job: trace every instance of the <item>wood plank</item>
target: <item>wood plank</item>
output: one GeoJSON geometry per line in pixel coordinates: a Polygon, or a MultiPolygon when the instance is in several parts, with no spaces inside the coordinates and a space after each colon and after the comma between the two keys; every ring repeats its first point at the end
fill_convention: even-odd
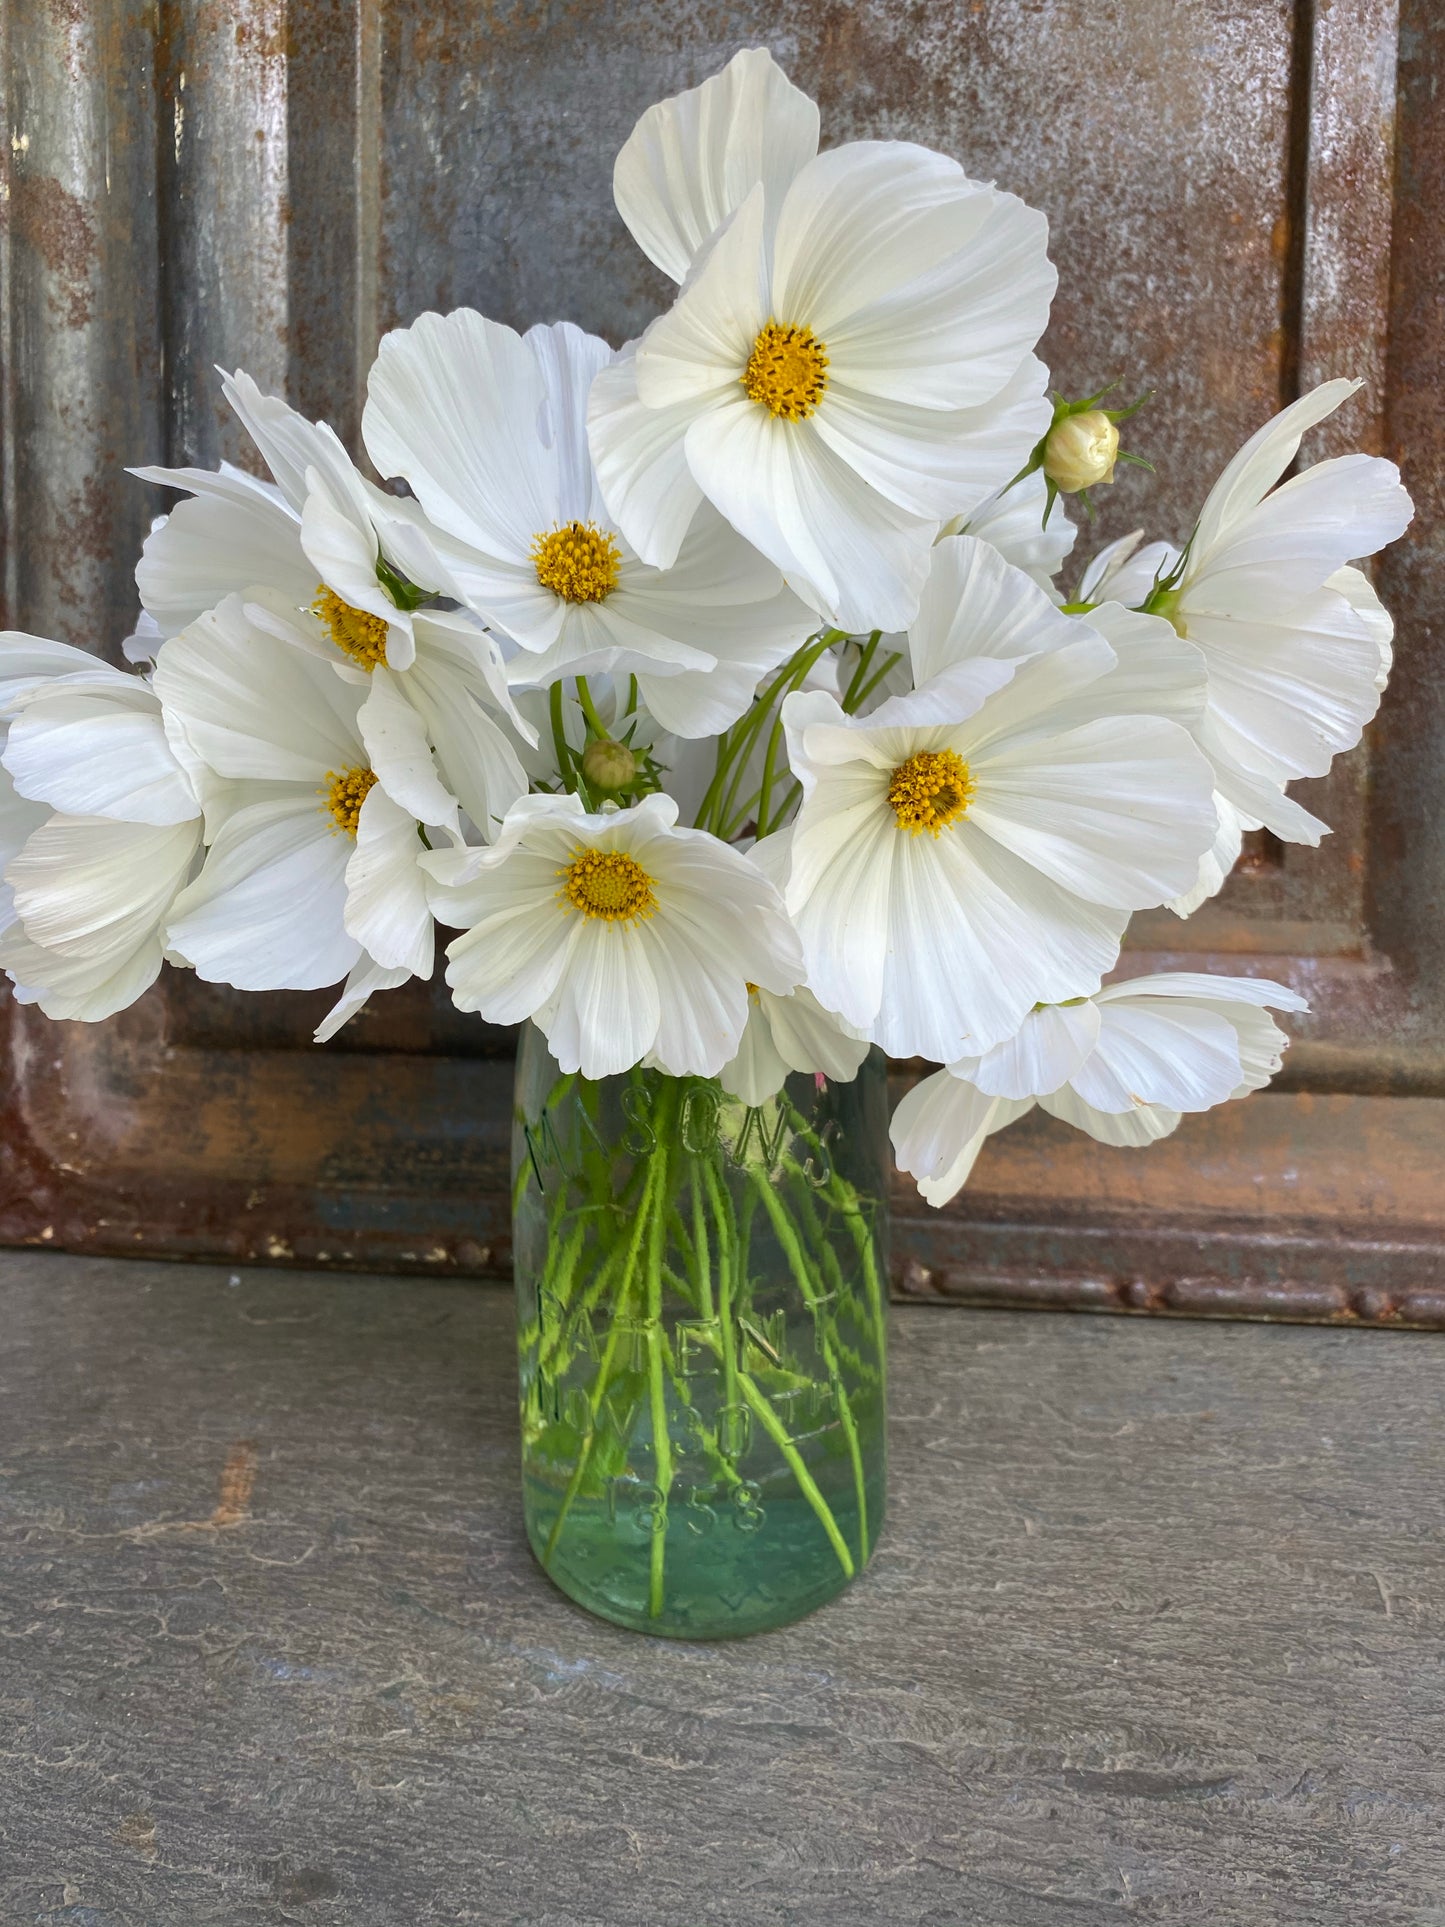
{"type": "Polygon", "coordinates": [[[873,1568],[851,1592],[801,1626],[730,1646],[679,1646],[619,1632],[576,1611],[532,1565],[519,1528],[509,1296],[497,1288],[8,1255],[0,1273],[0,1918],[154,1927],[264,1927],[287,1920],[593,1927],[1104,1927],[1128,1917],[1176,1927],[1415,1927],[1437,1917],[1445,1879],[1445,1671],[1438,1496],[1445,1473],[1437,1346],[1415,1336],[900,1310],[895,1317],[892,1517],[873,1568]]]}

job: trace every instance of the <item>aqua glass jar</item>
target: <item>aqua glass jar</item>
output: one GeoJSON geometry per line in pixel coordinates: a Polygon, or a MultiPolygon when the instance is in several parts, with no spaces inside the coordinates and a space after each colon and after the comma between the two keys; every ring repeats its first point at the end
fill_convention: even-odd
{"type": "Polygon", "coordinates": [[[675,1637],[713,1639],[785,1624],[822,1605],[862,1569],[876,1543],[885,1507],[886,1184],[890,1167],[884,1057],[873,1050],[851,1083],[798,1073],[765,1105],[747,1106],[712,1081],[639,1069],[593,1083],[561,1072],[540,1032],[528,1025],[520,1038],[512,1144],[525,1516],[531,1547],[551,1579],[581,1606],[627,1627],[675,1637]]]}

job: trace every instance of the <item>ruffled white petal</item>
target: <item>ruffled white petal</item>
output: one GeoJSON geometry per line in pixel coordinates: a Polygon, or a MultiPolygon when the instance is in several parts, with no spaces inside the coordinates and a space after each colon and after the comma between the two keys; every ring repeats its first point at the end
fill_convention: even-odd
{"type": "Polygon", "coordinates": [[[1095,1000],[1084,999],[1070,1005],[1045,1005],[1029,1013],[1015,1034],[980,1056],[949,1066],[955,1075],[965,1076],[985,1094],[1013,1099],[1030,1099],[1051,1093],[1073,1077],[1098,1045],[1101,1016],[1095,1000]]]}
{"type": "Polygon", "coordinates": [[[642,116],[618,155],[614,171],[614,193],[618,210],[639,246],[664,273],[681,282],[701,246],[759,183],[774,217],[790,182],[817,151],[820,118],[815,104],[788,80],[766,49],[754,48],[737,53],[724,69],[696,87],[653,105],[642,116]]]}
{"type": "Polygon", "coordinates": [[[339,982],[358,960],[361,946],[344,928],[347,863],[354,847],[351,838],[338,832],[315,800],[289,793],[239,809],[222,823],[197,879],[178,896],[167,929],[169,948],[195,967],[200,978],[244,990],[313,989],[339,982]]]}
{"type": "Polygon", "coordinates": [[[1184,728],[1153,716],[1099,718],[1047,739],[996,748],[973,766],[978,787],[969,820],[1060,885],[1091,901],[1129,911],[1160,904],[1192,887],[1200,859],[1214,837],[1213,773],[1184,728]]]}
{"type": "MultiPolygon", "coordinates": [[[[408,699],[411,678],[395,677],[387,668],[379,667],[372,673],[365,699],[358,713],[358,726],[370,766],[391,797],[403,807],[414,832],[415,822],[442,827],[461,838],[456,797],[446,789],[438,774],[423,712],[408,699]]],[[[524,782],[517,787],[511,800],[525,788],[524,782]]]]}
{"type": "Polygon", "coordinates": [[[135,572],[142,605],[164,636],[173,636],[227,596],[263,585],[279,592],[287,602],[299,608],[309,605],[319,586],[316,570],[301,548],[298,519],[277,493],[248,477],[241,483],[232,472],[144,470],[135,472],[155,481],[183,475],[197,493],[179,503],[149,534],[135,572]]]}
{"type": "Polygon", "coordinates": [[[915,685],[921,685],[957,663],[978,658],[1016,660],[1074,645],[1083,633],[1076,619],[1061,615],[1046,593],[987,541],[969,534],[941,538],[934,548],[917,615],[908,631],[907,646],[915,685]]]}
{"type": "Polygon", "coordinates": [[[78,682],[59,682],[36,693],[11,725],[3,758],[20,794],[74,817],[107,816],[156,825],[184,823],[200,815],[195,794],[169,747],[156,698],[137,678],[129,678],[97,688],[78,682]]]}
{"type": "Polygon", "coordinates": [[[221,776],[317,785],[326,776],[366,762],[356,718],[367,687],[341,679],[326,662],[260,630],[248,617],[238,598],[230,598],[164,645],[157,658],[153,684],[168,714],[204,763],[221,776]]]}
{"type": "Polygon", "coordinates": [[[943,1069],[910,1088],[894,1111],[890,1134],[899,1168],[916,1178],[921,1195],[936,1208],[946,1203],[964,1186],[987,1136],[1015,1121],[1032,1107],[1032,1100],[1014,1101],[985,1095],[970,1083],[943,1069]]]}
{"type": "Polygon", "coordinates": [[[411,973],[404,968],[387,969],[363,953],[348,973],[340,997],[313,1034],[313,1041],[319,1044],[329,1041],[363,1008],[375,992],[398,987],[409,979],[411,973]]]}
{"type": "Polygon", "coordinates": [[[370,790],[360,810],[354,847],[345,868],[346,902],[344,918],[345,928],[380,966],[429,978],[434,960],[432,919],[427,899],[426,878],[418,862],[423,852],[414,816],[394,802],[378,784],[370,790]]]}
{"type": "Polygon", "coordinates": [[[663,569],[671,565],[703,497],[686,459],[685,434],[696,410],[690,397],[664,407],[648,407],[637,393],[636,344],[631,344],[595,379],[589,400],[589,442],[599,484],[611,516],[643,561],[663,569]]]}
{"type": "Polygon", "coordinates": [[[737,398],[696,418],[687,433],[688,464],[704,492],[741,534],[776,564],[796,593],[838,627],[853,633],[905,629],[913,619],[927,572],[936,523],[900,509],[867,484],[817,433],[813,419],[789,423],[739,394],[737,398]]]}
{"type": "Polygon", "coordinates": [[[969,181],[956,161],[904,142],[855,142],[823,153],[801,170],[784,200],[774,249],[773,300],[778,319],[809,326],[828,348],[831,378],[857,391],[928,409],[968,408],[987,401],[1003,387],[1042,334],[1057,277],[1047,257],[1047,220],[1014,197],[969,181]]]}
{"type": "Polygon", "coordinates": [[[1182,1120],[1182,1113],[1157,1106],[1139,1105],[1124,1114],[1101,1111],[1087,1104],[1070,1087],[1066,1086],[1059,1091],[1038,1100],[1040,1107],[1062,1121],[1084,1131],[1098,1141],[1119,1148],[1142,1148],[1172,1133],[1182,1120]]]}
{"type": "Polygon", "coordinates": [[[1046,523],[1047,486],[1042,470],[1032,470],[1023,480],[997,490],[969,512],[955,515],[941,530],[940,539],[963,533],[986,541],[1010,564],[1025,571],[1053,599],[1058,599],[1052,581],[1073,549],[1078,531],[1058,499],[1046,523]]]}
{"type": "Polygon", "coordinates": [[[558,455],[541,441],[537,428],[547,395],[536,355],[515,331],[465,308],[446,315],[426,312],[408,327],[384,335],[369,377],[362,429],[369,455],[382,476],[405,476],[429,518],[440,528],[496,561],[527,569],[531,541],[556,523],[558,455]]]}
{"type": "Polygon", "coordinates": [[[5,870],[17,914],[31,942],[70,958],[108,962],[116,970],[133,954],[154,950],[158,966],[160,926],[188,872],[201,838],[199,821],[165,825],[54,815],[37,828],[5,870]]]}

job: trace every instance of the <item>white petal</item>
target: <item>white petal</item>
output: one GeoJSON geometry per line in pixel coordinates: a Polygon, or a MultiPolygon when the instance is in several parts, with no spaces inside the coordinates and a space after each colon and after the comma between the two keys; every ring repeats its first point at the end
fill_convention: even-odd
{"type": "Polygon", "coordinates": [[[1043,391],[1047,373],[1033,357],[1026,357],[1018,372],[998,395],[971,407],[952,410],[931,409],[851,388],[842,379],[832,385],[811,421],[819,437],[870,486],[899,508],[934,520],[983,500],[1015,475],[1050,422],[1053,406],[1043,391]]]}
{"type": "Polygon", "coordinates": [[[429,979],[434,961],[432,917],[427,903],[426,879],[418,863],[422,852],[415,817],[395,803],[378,784],[367,794],[359,814],[355,844],[345,869],[346,897],[345,928],[380,966],[429,979]]]}
{"type": "Polygon", "coordinates": [[[1282,784],[1300,776],[1323,775],[1336,754],[1353,747],[1379,706],[1379,645],[1368,623],[1341,594],[1323,588],[1275,618],[1263,617],[1242,606],[1238,614],[1190,612],[1189,637],[1204,651],[1209,671],[1209,707],[1199,740],[1210,757],[1282,784]]]}
{"type": "Polygon", "coordinates": [[[1242,1075],[1237,1037],[1232,1024],[1204,1004],[1178,998],[1159,999],[1124,997],[1099,1005],[1101,1028],[1094,1053],[1069,1081],[1078,1097],[1093,1108],[1112,1113],[1127,1112],[1141,1105],[1161,1106],[1176,1111],[1202,1111],[1227,1100],[1238,1086],[1242,1075]]]}
{"type": "Polygon", "coordinates": [[[299,514],[306,495],[306,469],[312,466],[325,468],[348,459],[333,431],[324,424],[313,424],[278,397],[264,395],[250,376],[239,370],[229,376],[222,372],[223,393],[264,457],[286,502],[299,514]]]}
{"type": "Polygon", "coordinates": [[[1066,1086],[1059,1091],[1038,1101],[1041,1108],[1062,1121],[1084,1131],[1100,1142],[1122,1148],[1142,1148],[1172,1133],[1181,1121],[1181,1113],[1157,1106],[1139,1105],[1126,1113],[1114,1114],[1098,1110],[1081,1100],[1070,1087],[1066,1086]]]}
{"type": "Polygon", "coordinates": [[[523,339],[536,360],[544,386],[543,438],[555,452],[557,468],[556,520],[604,521],[605,517],[587,442],[587,416],[589,393],[597,376],[614,360],[615,352],[603,338],[587,334],[569,321],[531,327],[523,339]]]}
{"type": "Polygon", "coordinates": [[[1393,620],[1369,580],[1359,568],[1348,566],[1335,571],[1325,582],[1324,587],[1342,595],[1360,618],[1375,641],[1379,651],[1380,661],[1376,679],[1376,687],[1383,693],[1393,662],[1393,620]]]}
{"type": "Polygon", "coordinates": [[[1137,530],[1115,542],[1101,548],[1085,569],[1078,587],[1076,599],[1082,602],[1112,600],[1130,608],[1137,608],[1148,599],[1159,578],[1173,569],[1180,559],[1180,551],[1167,543],[1160,541],[1139,547],[1144,531],[1137,530]]]}
{"type": "Polygon", "coordinates": [[[330,770],[338,773],[367,761],[355,719],[367,689],[339,678],[327,663],[259,629],[245,614],[237,598],[231,598],[164,645],[157,658],[153,686],[197,753],[220,776],[318,784],[330,770]]]}
{"type": "Polygon", "coordinates": [[[358,713],[358,725],[371,767],[387,792],[405,811],[414,831],[415,821],[444,827],[460,836],[456,798],[445,788],[437,773],[423,716],[408,698],[413,677],[397,677],[381,666],[373,672],[365,700],[358,713]]]}
{"type": "Polygon", "coordinates": [[[703,495],[686,460],[685,435],[696,409],[691,397],[661,409],[643,404],[637,394],[636,350],[633,343],[595,378],[589,401],[589,442],[599,484],[611,516],[643,561],[664,568],[672,564],[703,495]]]}
{"type": "Polygon", "coordinates": [[[915,1085],[902,1097],[893,1115],[890,1134],[899,1168],[914,1176],[925,1200],[936,1207],[946,1203],[965,1183],[987,1136],[1031,1109],[1029,1101],[1016,1103],[983,1094],[968,1082],[943,1069],[915,1085]]]}
{"type": "Polygon", "coordinates": [[[436,753],[442,777],[480,833],[488,839],[514,802],[527,792],[527,777],[514,746],[502,727],[479,704],[468,680],[439,662],[420,663],[407,678],[407,695],[421,716],[436,753]]]}
{"type": "Polygon", "coordinates": [[[1331,415],[1364,384],[1359,380],[1337,379],[1325,383],[1295,401],[1254,434],[1228,464],[1206,498],[1191,545],[1190,573],[1203,564],[1225,531],[1257,505],[1295,458],[1305,431],[1331,415]]]}
{"type": "Polygon", "coordinates": [[[790,1071],[822,1074],[836,1082],[852,1081],[871,1047],[866,1036],[856,1033],[832,1012],[826,1010],[809,988],[801,987],[785,998],[760,990],[758,999],[767,1019],[776,1050],[790,1071]]]}
{"type": "Polygon", "coordinates": [[[1086,624],[1108,640],[1118,659],[1116,667],[1092,686],[1082,705],[1098,715],[1154,715],[1170,720],[1196,733],[1203,719],[1207,703],[1208,671],[1202,651],[1184,639],[1162,618],[1133,611],[1110,599],[1089,611],[1086,624]]]}
{"type": "Polygon", "coordinates": [[[433,523],[488,556],[519,567],[526,565],[532,539],[558,521],[558,453],[542,444],[538,425],[547,395],[535,354],[516,332],[465,308],[444,316],[432,312],[384,336],[369,378],[362,432],[372,461],[383,476],[404,476],[433,523]]]}
{"type": "Polygon", "coordinates": [[[1212,771],[1183,728],[1156,717],[1100,718],[1045,740],[999,747],[973,766],[978,787],[968,820],[1063,887],[1090,901],[1130,910],[1164,902],[1191,887],[1216,830],[1212,771]]]}
{"type": "MultiPolygon", "coordinates": [[[[313,468],[307,472],[309,488],[302,514],[301,541],[307,557],[323,583],[351,607],[364,610],[392,624],[399,614],[377,577],[378,542],[369,518],[359,504],[334,491],[322,472],[313,468]]],[[[394,661],[390,648],[386,657],[396,668],[409,665],[394,661]]]]}
{"type": "Polygon", "coordinates": [[[1077,643],[1082,633],[1076,619],[1061,615],[1046,593],[984,540],[964,535],[942,539],[935,545],[917,616],[908,633],[908,649],[915,685],[922,684],[958,662],[979,658],[1020,659],[1077,643]]]}
{"type": "Polygon", "coordinates": [[[839,627],[853,633],[906,628],[913,618],[927,571],[936,522],[910,515],[877,493],[819,438],[811,421],[789,422],[740,397],[695,419],[687,435],[687,460],[702,489],[738,531],[781,569],[792,589],[839,627]]]}
{"type": "Polygon", "coordinates": [[[9,714],[42,685],[58,678],[79,678],[87,682],[129,687],[134,679],[108,667],[94,656],[73,646],[13,630],[0,631],[0,715],[9,714]]]}
{"type": "Polygon", "coordinates": [[[723,70],[697,87],[653,105],[644,113],[618,155],[614,171],[614,193],[619,213],[645,254],[673,280],[682,280],[700,246],[759,182],[774,216],[789,183],[817,150],[819,121],[817,106],[788,80],[765,48],[739,51],[723,70]]]}
{"type": "Polygon", "coordinates": [[[210,489],[180,502],[147,538],[135,575],[142,603],[165,636],[174,635],[228,595],[262,585],[280,592],[289,604],[307,607],[319,588],[316,572],[301,548],[298,521],[290,509],[256,484],[252,488],[210,489]]]}
{"type": "Polygon", "coordinates": [[[0,965],[11,978],[15,1002],[36,1005],[52,1020],[103,1021],[133,1003],[157,979],[163,959],[162,943],[155,937],[119,954],[80,958],[44,949],[32,942],[18,924],[0,933],[0,965]]]}
{"type": "Polygon", "coordinates": [[[893,1056],[920,1055],[947,1062],[981,1053],[1014,1034],[1035,1003],[1061,1003],[1092,992],[1116,958],[1127,914],[1080,900],[963,821],[937,838],[907,836],[889,827],[902,853],[896,856],[887,927],[888,960],[874,1038],[893,1056]]]}
{"type": "Polygon", "coordinates": [[[550,999],[535,1017],[561,1070],[593,1079],[620,1073],[640,1062],[653,1049],[661,1016],[661,1003],[649,947],[644,944],[642,924],[580,918],[565,971],[550,999]]]}
{"type": "Polygon", "coordinates": [[[969,181],[957,163],[922,147],[900,142],[855,142],[822,154],[800,171],[784,202],[775,243],[774,302],[780,320],[809,326],[826,344],[833,373],[851,388],[939,409],[972,407],[997,394],[1042,333],[1057,277],[1047,257],[1047,220],[1014,197],[969,181]]]}
{"type": "Polygon", "coordinates": [[[1098,1040],[1101,1020],[1096,1002],[1085,1000],[1069,1005],[1046,1005],[1029,1013],[1016,1033],[973,1061],[967,1075],[985,1094],[1016,1099],[1032,1098],[1051,1093],[1067,1082],[1089,1057],[1098,1040]]]}
{"type": "Polygon", "coordinates": [[[303,796],[285,795],[240,809],[222,824],[198,878],[178,897],[168,927],[168,944],[206,980],[248,990],[319,988],[341,981],[358,959],[361,945],[344,930],[346,864],[354,847],[351,838],[336,832],[319,804],[303,796]]]}
{"type": "Polygon", "coordinates": [[[959,514],[943,529],[943,536],[964,533],[988,542],[1009,563],[1025,571],[1044,590],[1053,596],[1052,581],[1073,549],[1078,530],[1057,498],[1047,523],[1043,520],[1047,501],[1047,485],[1041,469],[996,491],[966,514],[959,514]]]}
{"type": "Polygon", "coordinates": [[[122,959],[158,943],[159,926],[187,874],[200,840],[199,822],[161,826],[55,814],[39,827],[5,869],[16,912],[30,941],[77,960],[108,960],[115,969],[122,959]]]}
{"type": "Polygon", "coordinates": [[[717,1074],[724,1091],[750,1106],[760,1106],[776,1095],[786,1081],[790,1069],[774,1044],[772,1025],[762,1009],[758,994],[750,996],[747,1018],[736,1055],[717,1074]]]}
{"type": "Polygon", "coordinates": [[[1217,829],[1210,846],[1201,857],[1196,880],[1189,890],[1169,900],[1167,907],[1182,918],[1187,918],[1206,901],[1218,893],[1233,870],[1240,856],[1245,825],[1239,812],[1229,800],[1216,789],[1212,799],[1217,817],[1217,829]]]}
{"type": "Polygon", "coordinates": [[[169,747],[156,698],[145,685],[131,678],[131,687],[96,690],[77,683],[59,683],[34,697],[11,726],[3,758],[19,793],[73,817],[110,816],[134,822],[160,825],[187,822],[201,813],[192,789],[169,747]]]}
{"type": "Polygon", "coordinates": [[[371,995],[378,991],[398,987],[409,979],[410,973],[405,969],[387,969],[364,953],[353,966],[346,979],[340,997],[313,1034],[313,1042],[325,1043],[334,1036],[365,1006],[371,995]]]}
{"type": "Polygon", "coordinates": [[[1248,591],[1262,611],[1278,613],[1299,597],[1311,593],[1344,564],[1370,554],[1397,538],[1408,524],[1414,510],[1393,462],[1356,453],[1318,463],[1279,487],[1221,533],[1207,552],[1191,550],[1179,609],[1187,617],[1190,609],[1217,607],[1220,587],[1239,574],[1249,574],[1248,591]]]}
{"type": "Polygon", "coordinates": [[[674,305],[651,324],[637,343],[635,360],[638,397],[649,408],[665,408],[684,402],[700,405],[723,390],[737,390],[758,334],[769,317],[763,254],[764,210],[762,185],[755,187],[716,235],[685,284],[674,305]]]}

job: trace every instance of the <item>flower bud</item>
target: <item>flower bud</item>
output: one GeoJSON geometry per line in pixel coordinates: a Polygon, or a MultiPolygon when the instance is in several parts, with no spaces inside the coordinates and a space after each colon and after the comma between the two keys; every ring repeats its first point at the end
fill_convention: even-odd
{"type": "Polygon", "coordinates": [[[1092,409],[1082,413],[1064,416],[1056,422],[1046,438],[1043,465],[1045,475],[1061,493],[1075,493],[1101,483],[1112,482],[1120,438],[1117,426],[1103,410],[1092,409]]]}
{"type": "Polygon", "coordinates": [[[582,772],[590,788],[601,791],[622,791],[632,785],[638,774],[638,762],[632,751],[624,744],[607,737],[590,741],[582,755],[582,772]]]}

